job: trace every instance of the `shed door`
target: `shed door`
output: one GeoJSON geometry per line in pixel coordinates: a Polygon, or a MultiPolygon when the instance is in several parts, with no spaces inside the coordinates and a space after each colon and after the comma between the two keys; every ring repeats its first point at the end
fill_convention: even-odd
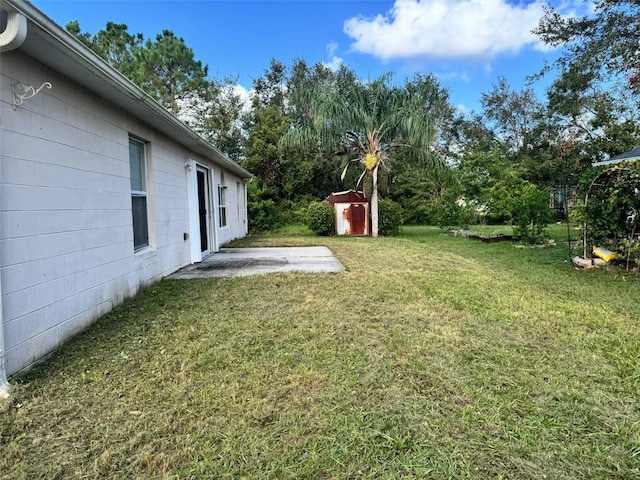
{"type": "Polygon", "coordinates": [[[350,207],[350,230],[352,235],[364,235],[366,232],[366,208],[364,204],[352,204],[350,207]]]}

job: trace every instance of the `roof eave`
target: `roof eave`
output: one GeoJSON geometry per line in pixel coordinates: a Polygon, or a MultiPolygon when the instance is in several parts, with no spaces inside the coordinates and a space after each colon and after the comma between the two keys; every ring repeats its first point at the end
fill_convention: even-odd
{"type": "Polygon", "coordinates": [[[26,0],[3,0],[3,4],[23,14],[27,19],[27,40],[18,48],[45,65],[61,73],[88,90],[111,102],[172,138],[193,152],[205,156],[227,170],[244,178],[252,178],[252,174],[229,158],[188,127],[162,106],[158,102],[39,10],[26,0]],[[88,70],[94,78],[89,78],[76,72],[63,70],[66,65],[57,64],[52,53],[66,57],[84,70],[88,70]],[[44,34],[47,38],[47,45],[53,50],[49,52],[39,48],[29,48],[29,37],[44,34]]]}
{"type": "Polygon", "coordinates": [[[628,162],[640,160],[640,157],[635,156],[637,157],[631,157],[619,159],[612,159],[593,163],[592,166],[596,167],[599,166],[613,165],[618,164],[624,162],[628,162]]]}
{"type": "Polygon", "coordinates": [[[635,148],[629,151],[615,156],[607,160],[593,163],[592,166],[599,166],[614,165],[623,162],[640,160],[640,148],[635,148]]]}

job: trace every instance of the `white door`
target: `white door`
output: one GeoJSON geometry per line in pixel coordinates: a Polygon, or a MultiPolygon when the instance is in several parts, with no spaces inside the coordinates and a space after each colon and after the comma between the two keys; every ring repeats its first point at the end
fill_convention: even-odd
{"type": "Polygon", "coordinates": [[[202,167],[198,166],[196,174],[197,176],[197,192],[198,206],[199,232],[200,250],[203,257],[210,253],[211,237],[211,193],[210,186],[209,171],[202,167]]]}

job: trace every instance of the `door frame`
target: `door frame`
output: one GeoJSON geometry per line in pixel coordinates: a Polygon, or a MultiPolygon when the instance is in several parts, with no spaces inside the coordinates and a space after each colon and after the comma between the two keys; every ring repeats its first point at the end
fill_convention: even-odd
{"type": "Polygon", "coordinates": [[[215,204],[211,187],[214,183],[213,169],[206,165],[196,162],[194,159],[188,158],[185,163],[187,190],[188,218],[188,232],[185,232],[185,241],[189,241],[190,263],[198,263],[207,255],[218,251],[218,234],[215,219],[215,204]],[[206,218],[207,228],[208,249],[204,251],[201,249],[200,226],[199,199],[198,182],[197,178],[198,172],[203,172],[205,176],[205,200],[208,205],[206,218]]]}
{"type": "Polygon", "coordinates": [[[198,201],[198,239],[200,243],[200,247],[201,258],[208,256],[211,252],[212,239],[214,235],[212,234],[213,216],[213,206],[211,186],[210,170],[197,163],[196,166],[197,195],[198,201]],[[203,225],[205,230],[204,235],[206,235],[206,248],[202,249],[203,225]],[[201,173],[204,180],[203,185],[204,191],[201,191],[201,186],[197,176],[201,173]],[[204,213],[200,208],[202,200],[204,203],[204,213]]]}

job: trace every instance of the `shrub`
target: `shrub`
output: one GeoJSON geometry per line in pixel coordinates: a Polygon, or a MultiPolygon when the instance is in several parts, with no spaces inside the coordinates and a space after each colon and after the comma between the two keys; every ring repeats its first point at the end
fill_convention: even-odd
{"type": "Polygon", "coordinates": [[[640,226],[640,167],[637,162],[617,164],[595,175],[599,170],[584,176],[593,178],[589,184],[588,193],[588,201],[584,207],[585,221],[589,243],[593,245],[606,246],[612,250],[618,250],[625,261],[627,271],[633,264],[635,268],[640,265],[640,244],[637,239],[640,226]]]}
{"type": "Polygon", "coordinates": [[[549,206],[549,194],[547,190],[539,189],[534,185],[526,182],[515,194],[512,205],[512,209],[514,229],[514,234],[521,237],[523,241],[534,243],[543,239],[547,224],[552,220],[552,211],[549,206]]]}
{"type": "Polygon", "coordinates": [[[432,204],[432,212],[431,217],[433,223],[443,229],[454,227],[466,229],[472,224],[477,223],[478,217],[474,204],[461,204],[456,201],[450,201],[440,200],[432,204]]]}
{"type": "Polygon", "coordinates": [[[251,182],[247,185],[247,198],[248,224],[250,232],[257,233],[273,230],[279,228],[283,223],[283,218],[279,204],[276,202],[275,191],[268,186],[258,180],[251,182]]]}
{"type": "Polygon", "coordinates": [[[320,202],[314,202],[310,203],[307,209],[307,226],[316,234],[322,236],[327,236],[335,234],[336,225],[335,224],[335,214],[334,207],[329,203],[325,201],[320,202]]]}
{"type": "Polygon", "coordinates": [[[283,222],[282,216],[274,201],[270,199],[250,201],[247,206],[248,207],[249,229],[252,232],[263,232],[272,230],[281,226],[283,222]]]}
{"type": "Polygon", "coordinates": [[[310,202],[317,201],[317,199],[310,196],[305,196],[295,201],[286,199],[279,201],[279,207],[282,213],[283,223],[286,225],[305,223],[307,215],[307,209],[310,202]]]}
{"type": "Polygon", "coordinates": [[[400,232],[400,228],[403,222],[403,213],[400,205],[389,199],[383,199],[379,201],[378,208],[378,231],[379,235],[388,236],[396,235],[400,232]]]}

